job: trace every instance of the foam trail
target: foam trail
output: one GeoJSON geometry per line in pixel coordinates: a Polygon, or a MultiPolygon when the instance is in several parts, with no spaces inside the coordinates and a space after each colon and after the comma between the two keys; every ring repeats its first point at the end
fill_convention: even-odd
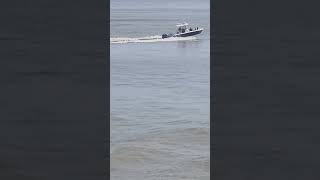
{"type": "Polygon", "coordinates": [[[163,38],[159,35],[154,35],[156,36],[149,36],[136,38],[122,37],[116,37],[110,38],[110,43],[112,44],[119,43],[123,44],[124,43],[140,43],[157,42],[163,42],[178,41],[195,40],[196,40],[196,37],[192,36],[188,37],[173,37],[162,39],[163,38]]]}

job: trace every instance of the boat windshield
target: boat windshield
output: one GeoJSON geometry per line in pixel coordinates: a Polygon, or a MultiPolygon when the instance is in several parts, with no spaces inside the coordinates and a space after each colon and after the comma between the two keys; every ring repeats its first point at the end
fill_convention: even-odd
{"type": "Polygon", "coordinates": [[[183,24],[179,24],[175,25],[178,27],[178,32],[180,33],[184,33],[186,31],[188,23],[181,23],[183,24]]]}
{"type": "Polygon", "coordinates": [[[179,26],[178,31],[179,32],[181,33],[182,31],[182,33],[186,31],[185,30],[188,28],[185,26],[179,26]]]}

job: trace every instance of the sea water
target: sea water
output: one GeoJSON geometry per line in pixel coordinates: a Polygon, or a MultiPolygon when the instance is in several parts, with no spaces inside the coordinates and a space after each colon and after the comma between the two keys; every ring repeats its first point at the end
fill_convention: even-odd
{"type": "Polygon", "coordinates": [[[209,95],[210,83],[210,62],[209,47],[210,17],[209,0],[192,1],[188,0],[181,1],[129,0],[111,0],[110,39],[111,81],[111,140],[110,144],[111,160],[111,167],[110,171],[112,180],[149,180],[209,179],[210,161],[209,125],[210,111],[210,99],[209,95]],[[161,39],[162,33],[176,33],[175,24],[188,22],[192,28],[200,27],[205,29],[202,33],[194,37],[161,39]]]}

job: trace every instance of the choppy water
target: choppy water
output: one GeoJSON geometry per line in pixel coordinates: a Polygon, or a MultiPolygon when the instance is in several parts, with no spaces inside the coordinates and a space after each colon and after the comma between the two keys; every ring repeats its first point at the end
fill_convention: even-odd
{"type": "Polygon", "coordinates": [[[110,46],[111,58],[111,180],[143,179],[150,180],[163,179],[167,180],[192,179],[209,179],[210,146],[209,141],[209,74],[210,70],[209,49],[209,1],[175,1],[175,3],[163,1],[159,2],[143,0],[132,1],[126,0],[111,0],[111,42],[110,46]],[[175,32],[175,23],[187,21],[192,27],[204,27],[204,32],[195,38],[171,38],[163,41],[159,36],[163,33],[175,32]]]}

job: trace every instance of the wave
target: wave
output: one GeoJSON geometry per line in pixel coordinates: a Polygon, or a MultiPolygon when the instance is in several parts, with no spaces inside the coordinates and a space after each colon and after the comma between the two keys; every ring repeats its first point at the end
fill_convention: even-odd
{"type": "Polygon", "coordinates": [[[110,39],[110,43],[113,44],[133,43],[138,43],[163,42],[180,41],[185,41],[196,40],[197,38],[193,36],[189,37],[173,37],[162,39],[162,36],[158,35],[154,35],[156,36],[150,36],[134,38],[126,37],[111,37],[110,39]]]}

